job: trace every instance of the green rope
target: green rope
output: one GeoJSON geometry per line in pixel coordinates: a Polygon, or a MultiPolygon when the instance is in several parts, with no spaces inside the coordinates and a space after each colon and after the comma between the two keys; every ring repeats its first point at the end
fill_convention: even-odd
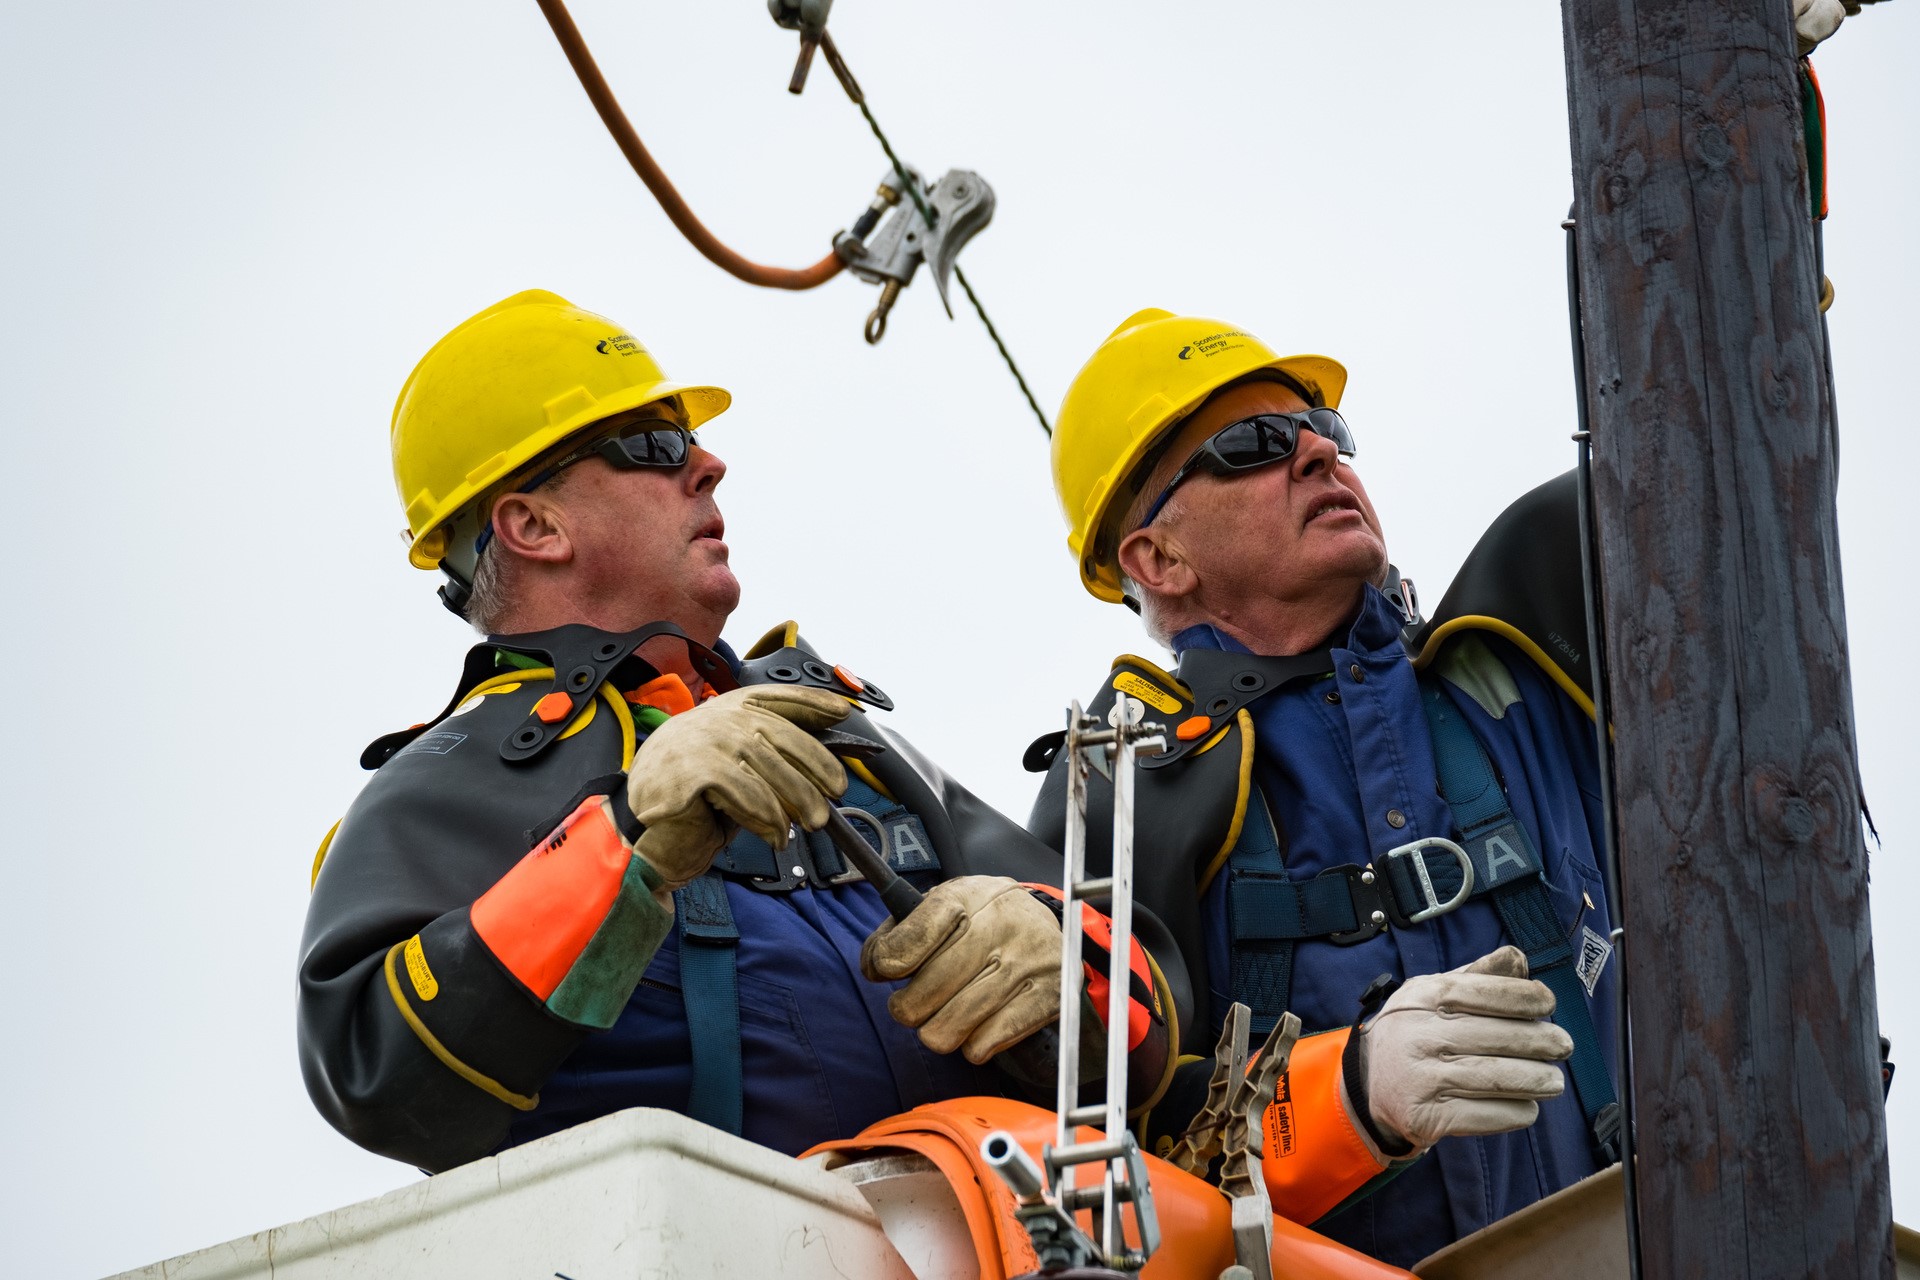
{"type": "MultiPolygon", "coordinates": [[[[1052,428],[1011,354],[965,275],[956,262],[954,273],[1046,435],[1051,438],[1052,428]]],[[[904,164],[900,160],[861,94],[856,103],[893,168],[901,187],[909,197],[929,228],[934,226],[935,219],[904,164]]]]}
{"type": "Polygon", "coordinates": [[[984,326],[1010,371],[1045,434],[1050,439],[1053,433],[1050,424],[1009,351],[961,268],[955,263],[954,274],[980,318],[984,326]]]}

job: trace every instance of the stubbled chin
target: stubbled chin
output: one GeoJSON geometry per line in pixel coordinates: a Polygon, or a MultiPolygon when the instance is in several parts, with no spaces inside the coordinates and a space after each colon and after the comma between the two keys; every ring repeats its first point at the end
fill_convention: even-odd
{"type": "Polygon", "coordinates": [[[1323,559],[1370,578],[1384,571],[1387,560],[1384,544],[1369,526],[1359,522],[1340,527],[1331,526],[1319,528],[1310,523],[1307,531],[1310,537],[1317,535],[1323,549],[1323,559]]]}
{"type": "Polygon", "coordinates": [[[726,564],[720,563],[712,566],[702,575],[700,595],[704,604],[718,611],[729,614],[737,607],[741,594],[741,587],[737,578],[726,564]]]}

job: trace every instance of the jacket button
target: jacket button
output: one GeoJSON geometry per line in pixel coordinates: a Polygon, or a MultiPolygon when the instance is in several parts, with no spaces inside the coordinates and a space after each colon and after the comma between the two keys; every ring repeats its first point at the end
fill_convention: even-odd
{"type": "Polygon", "coordinates": [[[1341,696],[1338,691],[1330,691],[1325,696],[1325,701],[1330,704],[1337,704],[1341,702],[1341,696]]]}
{"type": "Polygon", "coordinates": [[[1357,663],[1351,665],[1349,669],[1349,676],[1356,682],[1364,682],[1364,673],[1361,667],[1357,663]]]}
{"type": "Polygon", "coordinates": [[[1395,809],[1390,809],[1386,815],[1386,820],[1390,826],[1396,829],[1403,828],[1406,824],[1406,818],[1402,811],[1395,809]]]}

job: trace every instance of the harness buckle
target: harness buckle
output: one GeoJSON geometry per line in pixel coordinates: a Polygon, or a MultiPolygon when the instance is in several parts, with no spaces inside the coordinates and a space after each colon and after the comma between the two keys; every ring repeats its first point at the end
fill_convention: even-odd
{"type": "Polygon", "coordinates": [[[1385,930],[1391,923],[1402,923],[1402,916],[1394,902],[1392,892],[1383,875],[1370,865],[1346,865],[1323,872],[1322,876],[1339,876],[1344,878],[1358,926],[1355,930],[1326,934],[1326,941],[1336,946],[1352,946],[1369,940],[1385,930]]]}
{"type": "MultiPolygon", "coordinates": [[[[1411,913],[1401,913],[1393,893],[1387,892],[1381,895],[1395,924],[1406,926],[1420,923],[1455,910],[1471,896],[1475,881],[1474,868],[1470,856],[1460,845],[1445,838],[1430,835],[1393,849],[1380,856],[1384,864],[1403,857],[1410,860],[1416,882],[1425,904],[1411,913]],[[1443,849],[1455,859],[1461,870],[1461,884],[1452,897],[1443,902],[1439,898],[1426,862],[1426,851],[1431,848],[1443,849]]],[[[1380,873],[1387,874],[1384,865],[1380,873]]]]}
{"type": "Polygon", "coordinates": [[[1593,1149],[1596,1159],[1603,1168],[1621,1162],[1622,1156],[1620,1134],[1623,1123],[1619,1101],[1610,1101],[1600,1109],[1592,1125],[1593,1149]]]}

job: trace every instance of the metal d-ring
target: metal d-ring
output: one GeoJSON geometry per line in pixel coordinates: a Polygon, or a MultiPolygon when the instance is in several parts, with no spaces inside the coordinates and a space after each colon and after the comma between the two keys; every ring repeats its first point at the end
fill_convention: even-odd
{"type": "Polygon", "coordinates": [[[1472,893],[1475,881],[1474,868],[1470,857],[1460,845],[1449,839],[1429,836],[1419,839],[1388,851],[1383,857],[1387,860],[1403,857],[1411,858],[1426,906],[1406,917],[1409,924],[1416,924],[1452,911],[1465,902],[1472,893]],[[1440,848],[1452,855],[1459,864],[1462,874],[1462,885],[1452,898],[1444,902],[1439,900],[1426,864],[1424,851],[1429,848],[1440,848]]]}
{"type": "MultiPolygon", "coordinates": [[[[880,820],[870,812],[854,806],[837,806],[839,812],[852,822],[866,825],[877,835],[879,842],[878,856],[883,862],[890,863],[892,851],[889,834],[880,820]]],[[[855,873],[849,878],[862,878],[851,866],[848,870],[855,873]]],[[[835,878],[836,884],[840,880],[835,878]]]]}

